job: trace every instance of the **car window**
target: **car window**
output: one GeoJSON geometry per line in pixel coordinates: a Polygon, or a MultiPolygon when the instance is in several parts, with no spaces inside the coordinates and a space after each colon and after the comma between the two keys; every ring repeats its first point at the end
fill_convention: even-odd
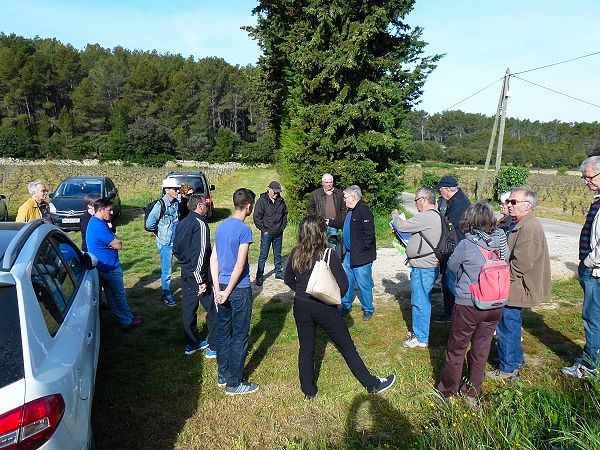
{"type": "Polygon", "coordinates": [[[86,268],[83,261],[83,256],[77,248],[70,242],[60,235],[51,236],[51,240],[58,249],[59,252],[65,265],[71,272],[75,281],[76,285],[80,284],[86,272],[86,268]]]}
{"type": "Polygon", "coordinates": [[[24,371],[21,336],[19,313],[17,301],[17,292],[15,286],[5,286],[0,289],[0,389],[24,377],[24,371]]]}
{"type": "MultiPolygon", "coordinates": [[[[70,269],[70,265],[62,257],[60,243],[56,246],[51,242],[57,239],[45,239],[38,252],[34,261],[32,272],[32,284],[50,333],[54,335],[62,323],[68,311],[74,296],[77,286],[70,269]]],[[[68,254],[70,249],[66,249],[68,254]]]]}
{"type": "Polygon", "coordinates": [[[56,196],[69,196],[84,197],[84,196],[92,193],[102,195],[102,184],[100,180],[83,180],[79,181],[67,182],[61,184],[57,190],[56,196]]]}
{"type": "Polygon", "coordinates": [[[106,190],[109,191],[116,191],[116,189],[114,185],[111,180],[107,178],[106,181],[106,190]]]}
{"type": "Polygon", "coordinates": [[[207,193],[207,187],[204,181],[204,177],[195,176],[191,176],[181,177],[173,176],[169,178],[176,180],[175,181],[179,184],[184,184],[182,183],[190,184],[193,188],[195,192],[200,187],[200,193],[205,194],[207,193]]]}

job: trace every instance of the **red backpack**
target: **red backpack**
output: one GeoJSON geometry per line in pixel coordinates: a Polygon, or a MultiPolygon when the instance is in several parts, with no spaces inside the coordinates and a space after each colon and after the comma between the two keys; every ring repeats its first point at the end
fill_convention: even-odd
{"type": "MultiPolygon", "coordinates": [[[[485,261],[480,270],[478,282],[474,283],[469,283],[469,288],[474,306],[481,310],[487,310],[499,308],[507,305],[510,285],[510,269],[508,263],[500,259],[499,250],[491,251],[483,248],[477,245],[484,257],[485,261]]],[[[469,277],[467,273],[467,278],[471,281],[469,277]]]]}

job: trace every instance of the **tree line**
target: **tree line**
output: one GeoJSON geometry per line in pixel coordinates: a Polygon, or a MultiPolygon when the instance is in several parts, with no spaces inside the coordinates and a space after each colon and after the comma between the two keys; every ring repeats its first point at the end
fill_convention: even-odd
{"type": "MultiPolygon", "coordinates": [[[[549,168],[576,168],[586,157],[600,154],[600,123],[566,123],[558,121],[544,122],[507,118],[504,139],[502,158],[503,164],[549,168]]],[[[431,115],[424,111],[418,110],[411,113],[408,124],[412,133],[413,151],[413,159],[417,161],[431,160],[462,164],[484,164],[490,139],[494,118],[479,114],[466,113],[461,111],[448,111],[431,115]]]]}
{"type": "Polygon", "coordinates": [[[249,162],[269,161],[273,153],[273,142],[257,99],[256,67],[233,66],[220,58],[213,57],[196,60],[176,55],[144,51],[130,51],[120,47],[110,50],[96,44],[87,46],[81,51],[54,39],[28,38],[0,33],[0,156],[27,158],[98,158],[102,160],[116,159],[153,165],[177,158],[216,162],[242,159],[249,162]]]}

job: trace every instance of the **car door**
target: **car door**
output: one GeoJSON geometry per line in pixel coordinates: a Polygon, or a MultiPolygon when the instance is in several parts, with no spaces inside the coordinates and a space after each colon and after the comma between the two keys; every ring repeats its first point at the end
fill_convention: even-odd
{"type": "MultiPolygon", "coordinates": [[[[61,386],[61,393],[65,398],[65,412],[63,421],[77,445],[83,445],[88,440],[90,422],[94,382],[97,364],[99,339],[98,304],[99,295],[97,273],[86,269],[82,253],[63,233],[52,233],[45,238],[40,246],[33,263],[31,279],[34,291],[40,305],[53,341],[43,362],[40,366],[40,372],[47,367],[57,386],[61,386]]],[[[39,379],[44,376],[38,373],[39,379]]]]}

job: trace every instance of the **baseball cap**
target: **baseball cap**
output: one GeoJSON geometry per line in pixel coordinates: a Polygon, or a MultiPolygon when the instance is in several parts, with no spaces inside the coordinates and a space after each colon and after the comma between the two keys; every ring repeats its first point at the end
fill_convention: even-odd
{"type": "Polygon", "coordinates": [[[278,193],[281,192],[281,186],[279,182],[275,181],[271,181],[268,186],[268,188],[272,189],[273,191],[278,193]]]}
{"type": "Polygon", "coordinates": [[[441,188],[442,187],[456,187],[458,186],[458,182],[455,177],[451,176],[445,176],[436,184],[435,189],[437,190],[441,188]]]}

